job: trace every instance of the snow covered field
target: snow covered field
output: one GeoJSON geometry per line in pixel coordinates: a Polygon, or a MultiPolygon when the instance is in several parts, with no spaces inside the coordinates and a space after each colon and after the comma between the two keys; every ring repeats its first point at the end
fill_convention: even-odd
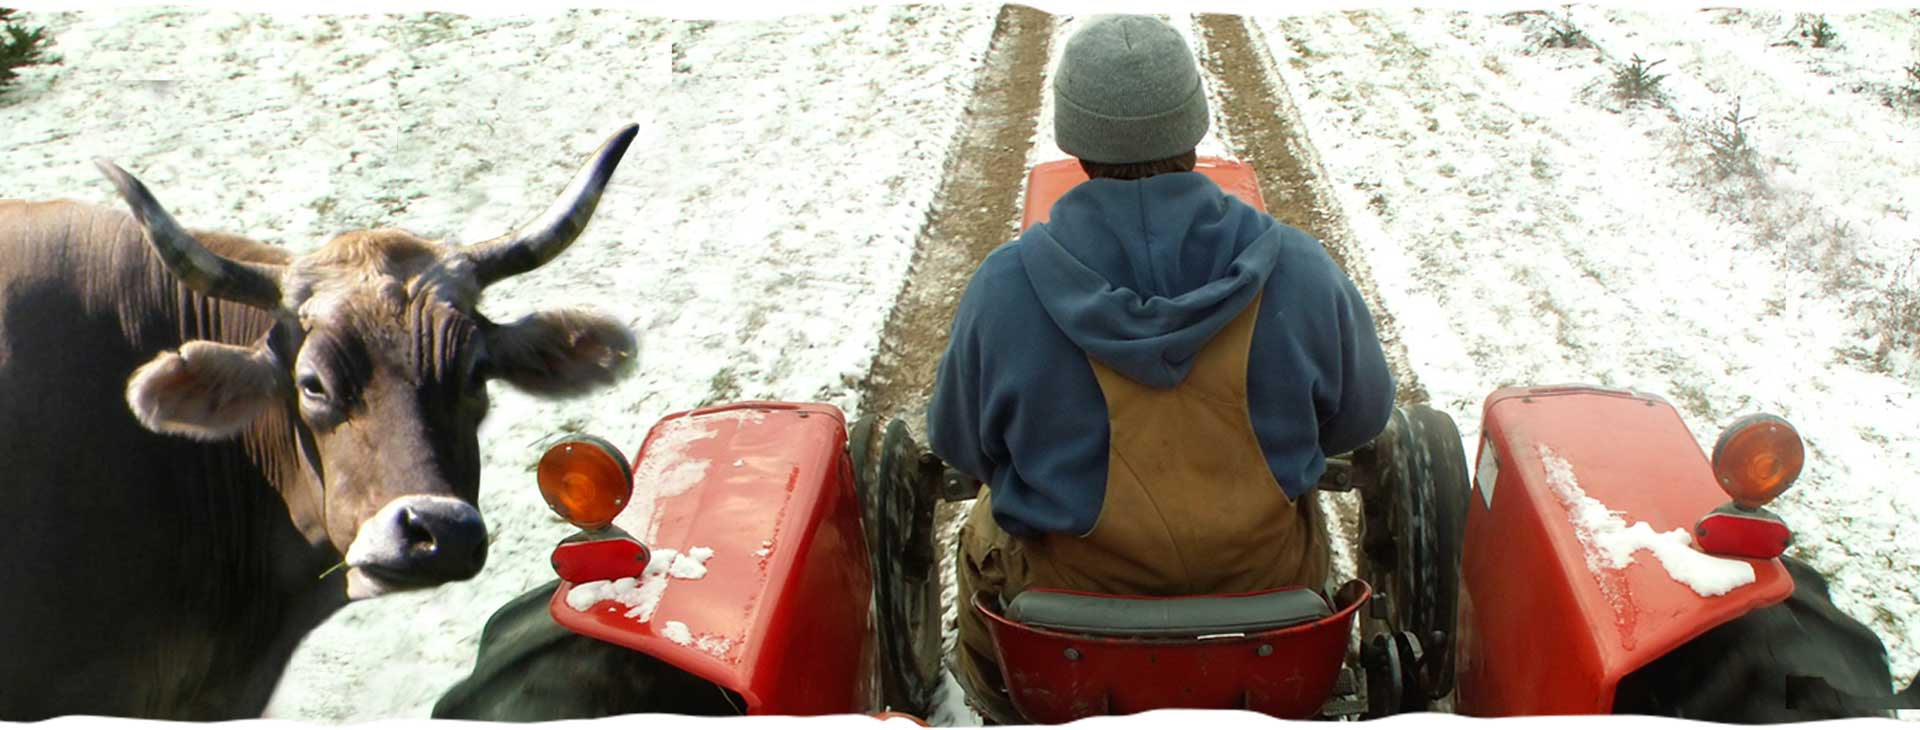
{"type": "Polygon", "coordinates": [[[1774,507],[1796,530],[1797,552],[1833,578],[1836,604],[1880,633],[1903,680],[1920,670],[1919,493],[1911,475],[1920,471],[1920,377],[1912,342],[1920,323],[1907,319],[1903,343],[1878,352],[1899,327],[1875,318],[1920,289],[1912,258],[1920,247],[1920,110],[1882,104],[1903,66],[1920,60],[1920,17],[1903,10],[1827,18],[1840,36],[1837,49],[1778,44],[1794,38],[1794,14],[1756,11],[1636,12],[1584,7],[1521,15],[1412,11],[1342,13],[1256,20],[1379,283],[1382,304],[1398,317],[1421,380],[1470,440],[1477,431],[1482,397],[1505,385],[1588,382],[1663,394],[1677,406],[1706,449],[1733,418],[1758,410],[1793,421],[1809,444],[1807,473],[1774,507]],[[1739,100],[1759,174],[1718,178],[1703,136],[1739,100]],[[1612,69],[1635,56],[1663,62],[1665,104],[1627,107],[1611,95],[1612,69]],[[1552,29],[1579,28],[1592,47],[1546,47],[1552,29]]]}
{"type": "MultiPolygon", "coordinates": [[[[468,242],[493,236],[541,211],[588,152],[623,122],[642,129],[585,237],[548,267],[497,286],[482,308],[499,318],[552,306],[592,304],[623,317],[643,338],[640,370],[617,388],[577,402],[538,402],[501,387],[483,434],[482,508],[495,537],[487,570],[474,581],[350,606],[309,638],[289,669],[268,716],[332,723],[424,716],[439,693],[468,670],[481,624],[498,604],[549,577],[547,550],[571,529],[547,513],[531,483],[540,444],[558,430],[586,430],[631,447],[662,414],[712,402],[757,397],[824,400],[857,413],[859,392],[967,109],[997,10],[994,6],[872,7],[770,20],[700,22],[605,10],[490,19],[445,15],[298,17],[164,8],[30,14],[56,37],[64,65],[24,71],[21,87],[0,99],[1,196],[117,202],[90,160],[109,157],[141,177],[183,223],[244,233],[304,251],[343,229],[389,224],[468,242]]],[[[1421,384],[1473,439],[1482,396],[1501,385],[1581,381],[1653,391],[1671,399],[1706,446],[1734,416],[1762,409],[1790,418],[1810,442],[1808,474],[1776,507],[1799,532],[1800,553],[1833,577],[1836,603],[1882,635],[1901,682],[1920,672],[1920,492],[1911,481],[1920,470],[1920,262],[1920,108],[1897,104],[1902,66],[1920,61],[1920,18],[1905,10],[1830,17],[1839,47],[1808,48],[1791,13],[1744,11],[1648,13],[1580,6],[1541,14],[1388,11],[1253,19],[1375,281],[1380,305],[1396,317],[1421,384]],[[1737,99],[1755,155],[1752,174],[1717,177],[1704,139],[1737,99]],[[1662,62],[1664,103],[1627,106],[1610,94],[1611,70],[1634,55],[1662,62]],[[1541,44],[1553,28],[1577,27],[1591,45],[1565,49],[1541,44]]],[[[1043,103],[1030,161],[1056,159],[1048,105],[1043,103]]],[[[1230,150],[1218,119],[1202,153],[1230,150]]]]}
{"type": "Polygon", "coordinates": [[[623,317],[643,337],[640,372],[609,392],[566,403],[539,402],[499,386],[481,441],[485,460],[481,506],[494,536],[487,571],[471,582],[349,606],[307,640],[288,671],[268,715],[332,723],[424,716],[440,693],[468,670],[483,620],[503,601],[551,577],[546,553],[572,529],[551,515],[535,492],[531,471],[545,437],[564,429],[587,430],[632,449],[661,415],[713,401],[760,396],[823,400],[849,409],[899,286],[991,27],[992,9],[880,7],[837,16],[704,25],[612,12],[574,12],[542,18],[303,17],[150,9],[33,15],[57,37],[66,65],[32,72],[0,109],[9,198],[67,197],[118,205],[90,160],[110,157],[137,174],[187,225],[232,230],[305,251],[341,229],[390,224],[470,242],[497,235],[542,210],[603,137],[630,120],[642,127],[585,237],[551,265],[491,289],[482,309],[507,319],[543,307],[592,304],[623,317]]]}

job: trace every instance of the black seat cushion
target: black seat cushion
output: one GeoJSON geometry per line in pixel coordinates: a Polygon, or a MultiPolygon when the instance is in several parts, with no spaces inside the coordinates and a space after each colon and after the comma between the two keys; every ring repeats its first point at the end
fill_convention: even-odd
{"type": "Polygon", "coordinates": [[[1080,594],[1037,589],[1023,592],[1008,605],[1005,615],[1010,620],[1043,629],[1096,636],[1164,638],[1256,633],[1307,623],[1332,615],[1328,602],[1309,589],[1284,589],[1240,596],[1205,596],[1154,598],[1080,594]]]}

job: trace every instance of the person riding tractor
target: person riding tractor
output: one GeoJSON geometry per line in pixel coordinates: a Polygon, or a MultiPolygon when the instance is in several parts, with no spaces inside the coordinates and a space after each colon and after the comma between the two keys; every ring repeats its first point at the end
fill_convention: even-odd
{"type": "Polygon", "coordinates": [[[1577,384],[1503,387],[1486,397],[1473,473],[1452,416],[1423,404],[1400,408],[1366,302],[1315,239],[1266,215],[1249,165],[1195,157],[1210,117],[1195,59],[1177,30],[1146,16],[1089,18],[1067,44],[1054,79],[1056,139],[1090,178],[1082,183],[1067,160],[1038,164],[1029,177],[1023,235],[987,256],[961,299],[927,410],[928,455],[890,414],[847,415],[830,404],[758,400],[710,405],[662,417],[630,460],[608,441],[574,433],[548,448],[534,479],[555,514],[580,529],[551,552],[556,579],[505,604],[482,630],[473,671],[439,698],[434,718],[543,721],[633,713],[806,715],[930,711],[944,658],[973,706],[995,723],[1054,722],[1167,707],[1244,709],[1284,718],[1358,718],[1443,709],[1479,716],[1621,713],[1758,723],[1875,715],[1920,696],[1913,686],[1895,698],[1885,648],[1873,631],[1835,608],[1822,575],[1784,552],[1792,533],[1761,508],[1793,482],[1805,454],[1785,419],[1754,415],[1729,426],[1709,460],[1673,405],[1653,394],[1577,384]],[[1588,502],[1625,530],[1628,517],[1694,560],[1748,572],[1749,584],[1707,593],[1651,555],[1622,565],[1596,563],[1588,502]],[[1352,490],[1364,506],[1354,581],[1329,587],[1331,537],[1315,489],[1352,490]],[[957,643],[942,650],[936,503],[976,498],[956,542],[957,643]]]}
{"type": "MultiPolygon", "coordinates": [[[[1089,19],[1067,42],[1053,80],[1056,141],[1092,178],[1063,195],[1043,222],[987,256],[962,296],[928,407],[927,435],[935,456],[984,484],[956,544],[958,596],[988,591],[1008,600],[1030,587],[1155,596],[1248,592],[1297,585],[1320,589],[1330,575],[1329,534],[1314,489],[1328,457],[1365,445],[1387,428],[1396,391],[1365,300],[1316,239],[1229,195],[1195,168],[1197,146],[1209,128],[1209,108],[1196,60],[1177,29],[1151,16],[1109,15],[1089,19]]],[[[994,720],[1015,723],[984,619],[975,611],[960,611],[951,669],[975,707],[994,720]]]]}

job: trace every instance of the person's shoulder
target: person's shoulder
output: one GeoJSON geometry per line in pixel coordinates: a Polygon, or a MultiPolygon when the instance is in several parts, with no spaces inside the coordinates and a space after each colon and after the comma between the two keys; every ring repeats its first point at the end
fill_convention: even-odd
{"type": "Polygon", "coordinates": [[[996,271],[1017,269],[1021,267],[1019,259],[1020,251],[1025,234],[999,245],[992,250],[983,259],[979,271],[985,271],[992,270],[996,271]]]}
{"type": "Polygon", "coordinates": [[[1294,285],[1338,281],[1343,272],[1332,257],[1327,246],[1319,239],[1302,230],[1254,209],[1257,213],[1271,222],[1271,226],[1262,237],[1271,241],[1268,245],[1276,245],[1275,266],[1271,280],[1284,281],[1294,285]]]}
{"type": "Polygon", "coordinates": [[[1035,230],[1031,228],[1019,236],[996,247],[984,257],[973,275],[974,281],[997,286],[1004,286],[1014,282],[1026,284],[1025,266],[1021,258],[1021,250],[1026,245],[1023,240],[1035,230]]]}
{"type": "Polygon", "coordinates": [[[985,256],[970,276],[961,303],[962,311],[1005,311],[1015,303],[1034,298],[1031,283],[1021,259],[1022,238],[1016,238],[995,248],[985,256]]]}

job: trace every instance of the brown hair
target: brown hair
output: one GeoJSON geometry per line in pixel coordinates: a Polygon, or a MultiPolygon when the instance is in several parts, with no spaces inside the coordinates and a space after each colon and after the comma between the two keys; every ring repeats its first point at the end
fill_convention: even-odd
{"type": "Polygon", "coordinates": [[[1095,162],[1083,159],[1079,161],[1082,168],[1091,179],[1105,178],[1123,180],[1137,180],[1161,174],[1193,171],[1198,160],[1195,150],[1190,151],[1164,159],[1145,162],[1112,164],[1095,162]]]}

